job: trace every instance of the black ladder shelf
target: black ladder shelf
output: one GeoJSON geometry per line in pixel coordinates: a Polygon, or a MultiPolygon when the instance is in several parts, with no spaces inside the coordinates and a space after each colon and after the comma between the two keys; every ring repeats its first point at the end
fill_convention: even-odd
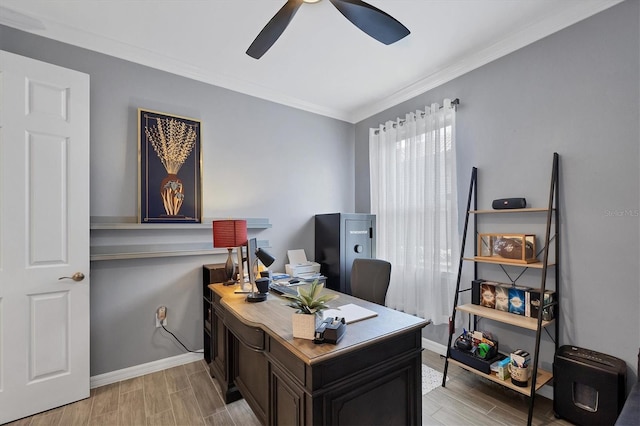
{"type": "MultiPolygon", "coordinates": [[[[547,208],[533,208],[494,210],[477,210],[477,168],[473,167],[469,189],[463,233],[454,301],[450,323],[449,334],[442,386],[446,387],[447,374],[449,362],[487,379],[507,387],[528,397],[529,405],[527,425],[531,426],[536,392],[553,379],[552,373],[538,368],[538,358],[540,349],[541,331],[550,327],[555,327],[555,352],[558,348],[559,324],[559,302],[560,298],[559,277],[559,264],[560,246],[559,239],[558,172],[559,154],[553,153],[553,159],[548,204],[547,208]],[[506,272],[503,265],[520,266],[525,270],[529,268],[539,269],[541,277],[540,292],[544,294],[546,287],[548,268],[555,268],[555,302],[540,307],[537,318],[524,317],[473,304],[458,305],[460,293],[471,289],[460,289],[463,264],[466,261],[474,262],[474,279],[478,279],[478,263],[485,263],[483,259],[477,259],[477,227],[479,214],[512,213],[534,213],[537,212],[546,213],[546,227],[541,261],[524,265],[520,265],[509,262],[486,261],[486,263],[498,264],[506,272]],[[467,313],[474,318],[474,329],[479,317],[535,331],[535,349],[531,356],[532,371],[529,387],[519,387],[512,384],[510,380],[501,380],[494,374],[486,374],[454,359],[450,359],[452,342],[455,332],[456,311],[467,313]],[[474,258],[464,257],[470,214],[474,221],[474,258]],[[554,320],[543,321],[543,309],[552,305],[555,311],[554,320]],[[549,257],[550,244],[555,244],[554,261],[550,264],[549,257]]],[[[516,282],[509,277],[513,285],[516,282]]]]}

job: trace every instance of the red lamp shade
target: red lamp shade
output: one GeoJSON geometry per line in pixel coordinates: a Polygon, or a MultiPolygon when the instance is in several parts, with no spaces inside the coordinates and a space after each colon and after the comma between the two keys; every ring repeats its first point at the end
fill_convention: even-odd
{"type": "Polygon", "coordinates": [[[213,244],[214,248],[228,248],[242,246],[247,243],[247,224],[246,220],[213,220],[213,244]]]}

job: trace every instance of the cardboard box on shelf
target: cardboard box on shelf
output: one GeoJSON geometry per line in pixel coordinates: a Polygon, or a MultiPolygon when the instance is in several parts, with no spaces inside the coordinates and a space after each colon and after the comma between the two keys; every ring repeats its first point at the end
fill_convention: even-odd
{"type": "Polygon", "coordinates": [[[493,363],[490,367],[491,371],[495,372],[497,377],[502,380],[507,380],[510,376],[508,365],[511,361],[509,357],[505,357],[505,358],[497,361],[493,363]]]}
{"type": "Polygon", "coordinates": [[[524,316],[526,309],[526,295],[528,288],[526,287],[515,286],[511,286],[509,289],[509,312],[515,314],[524,316]]]}
{"type": "Polygon", "coordinates": [[[511,286],[507,284],[497,284],[495,287],[495,301],[496,299],[495,306],[496,310],[504,311],[505,312],[509,312],[509,289],[511,286]]]}
{"type": "MultiPolygon", "coordinates": [[[[528,309],[528,317],[537,318],[541,306],[540,299],[541,289],[537,288],[538,289],[529,289],[526,296],[526,305],[528,309]]],[[[555,305],[553,305],[544,307],[542,315],[544,321],[549,321],[554,319],[555,305]]],[[[551,290],[546,290],[544,295],[543,306],[555,302],[555,292],[551,290]]]]}
{"type": "Polygon", "coordinates": [[[481,284],[486,281],[482,279],[475,279],[477,280],[472,280],[472,290],[471,303],[475,305],[480,305],[480,302],[481,284]]]}
{"type": "Polygon", "coordinates": [[[518,349],[512,352],[511,352],[509,357],[511,362],[515,365],[522,368],[530,364],[531,359],[531,355],[526,350],[518,349]]]}
{"type": "Polygon", "coordinates": [[[480,286],[480,305],[489,308],[495,308],[495,283],[491,282],[483,282],[480,286]]]}

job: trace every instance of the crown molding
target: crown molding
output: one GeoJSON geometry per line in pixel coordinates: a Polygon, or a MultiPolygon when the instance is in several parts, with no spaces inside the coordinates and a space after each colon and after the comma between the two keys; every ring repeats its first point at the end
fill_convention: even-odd
{"type": "MultiPolygon", "coordinates": [[[[141,65],[156,69],[247,95],[312,113],[348,122],[349,112],[321,106],[293,97],[285,95],[277,91],[222,73],[215,73],[187,64],[183,61],[164,54],[140,48],[131,44],[69,26],[42,16],[32,14],[26,15],[20,12],[11,11],[13,19],[0,19],[0,23],[26,32],[100,53],[141,65]],[[38,23],[38,25],[24,25],[26,21],[38,23]]],[[[3,13],[11,10],[3,7],[3,13]]]]}
{"type": "MultiPolygon", "coordinates": [[[[598,3],[580,3],[563,13],[550,16],[544,20],[528,26],[518,32],[507,37],[480,51],[442,69],[420,80],[373,104],[368,105],[353,111],[348,121],[352,123],[356,123],[392,107],[422,94],[499,58],[504,56],[576,23],[620,3],[625,0],[603,0],[598,3]]],[[[450,96],[455,97],[455,93],[450,96]]]]}
{"type": "Polygon", "coordinates": [[[42,30],[46,29],[44,23],[40,20],[19,12],[13,10],[0,5],[0,24],[9,26],[26,31],[33,30],[42,30]]]}
{"type": "Polygon", "coordinates": [[[413,98],[486,64],[615,5],[625,0],[602,0],[596,3],[580,3],[560,14],[555,14],[542,21],[532,24],[484,49],[457,62],[443,68],[401,89],[379,101],[348,111],[317,105],[223,73],[213,73],[187,64],[175,58],[85,31],[81,31],[42,16],[29,16],[13,11],[11,20],[2,20],[0,23],[41,36],[181,76],[286,106],[350,123],[356,123],[403,102],[413,98]]]}

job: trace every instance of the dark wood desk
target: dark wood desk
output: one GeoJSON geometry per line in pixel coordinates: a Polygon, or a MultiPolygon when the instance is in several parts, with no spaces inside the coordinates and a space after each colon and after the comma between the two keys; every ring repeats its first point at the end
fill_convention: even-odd
{"type": "Polygon", "coordinates": [[[346,334],[338,345],[324,344],[316,345],[312,341],[292,338],[291,316],[294,312],[280,296],[270,294],[267,301],[259,303],[247,303],[243,294],[233,294],[236,287],[210,284],[212,338],[210,372],[220,383],[225,401],[230,402],[243,396],[263,424],[328,425],[421,425],[421,330],[429,321],[343,294],[331,303],[332,308],[352,302],[379,313],[376,317],[347,325],[346,334]]]}

